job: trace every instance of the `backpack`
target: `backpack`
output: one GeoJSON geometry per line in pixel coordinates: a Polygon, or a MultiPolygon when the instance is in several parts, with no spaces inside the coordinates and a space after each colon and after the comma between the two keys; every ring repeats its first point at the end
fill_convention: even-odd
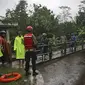
{"type": "Polygon", "coordinates": [[[31,33],[27,34],[25,34],[24,37],[24,43],[26,51],[28,49],[33,49],[33,34],[31,33]]]}

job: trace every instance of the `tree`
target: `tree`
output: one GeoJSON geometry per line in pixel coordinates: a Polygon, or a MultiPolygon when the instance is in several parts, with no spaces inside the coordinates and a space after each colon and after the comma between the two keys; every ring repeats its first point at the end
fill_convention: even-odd
{"type": "Polygon", "coordinates": [[[5,19],[2,20],[3,23],[9,24],[13,24],[17,23],[18,25],[18,27],[14,29],[15,28],[11,28],[10,31],[11,39],[14,40],[14,36],[15,37],[18,30],[21,30],[23,34],[25,31],[25,29],[27,25],[27,22],[28,16],[26,8],[27,10],[27,2],[24,0],[20,0],[18,4],[17,4],[15,9],[9,10],[11,9],[7,9],[5,19]]]}
{"type": "Polygon", "coordinates": [[[78,16],[77,14],[76,18],[76,22],[78,26],[85,26],[85,0],[82,0],[80,5],[79,6],[78,16]]]}
{"type": "Polygon", "coordinates": [[[7,9],[6,13],[6,17],[2,20],[3,23],[8,24],[16,23],[14,10],[7,9]]]}
{"type": "Polygon", "coordinates": [[[60,9],[61,9],[61,13],[57,16],[59,20],[59,24],[60,22],[59,27],[59,32],[62,36],[63,35],[77,31],[76,30],[76,26],[74,25],[76,25],[72,17],[70,12],[71,8],[67,6],[61,6],[60,9]]]}
{"type": "Polygon", "coordinates": [[[34,4],[34,10],[33,15],[30,16],[30,25],[32,25],[34,27],[35,31],[36,34],[40,34],[44,32],[48,33],[49,32],[51,31],[52,33],[56,28],[57,30],[58,21],[57,17],[56,19],[52,11],[46,8],[45,6],[37,5],[34,4]]]}
{"type": "Polygon", "coordinates": [[[67,6],[62,6],[58,8],[62,9],[61,10],[61,12],[58,16],[61,23],[67,22],[70,18],[71,17],[71,13],[70,12],[71,8],[67,6]]]}
{"type": "Polygon", "coordinates": [[[79,4],[79,8],[78,15],[76,17],[76,23],[78,27],[78,31],[80,36],[81,36],[84,35],[85,37],[85,0],[82,0],[80,6],[79,4]],[[80,35],[80,34],[81,34],[82,35],[80,35]]]}
{"type": "Polygon", "coordinates": [[[20,0],[18,4],[17,4],[15,9],[12,10],[8,9],[7,10],[5,20],[4,18],[3,23],[10,23],[10,24],[14,23],[18,23],[18,29],[22,31],[22,33],[27,25],[27,23],[28,15],[26,11],[27,7],[27,2],[24,0],[20,0]]]}
{"type": "Polygon", "coordinates": [[[24,0],[20,0],[18,6],[17,4],[15,11],[14,9],[15,15],[15,19],[17,23],[18,21],[19,29],[21,29],[23,31],[25,28],[27,24],[28,13],[27,15],[26,11],[27,7],[27,2],[24,0]]]}

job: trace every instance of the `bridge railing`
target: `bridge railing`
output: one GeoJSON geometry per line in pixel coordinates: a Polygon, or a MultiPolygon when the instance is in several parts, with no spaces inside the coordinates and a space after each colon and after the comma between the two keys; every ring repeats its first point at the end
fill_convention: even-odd
{"type": "MultiPolygon", "coordinates": [[[[58,43],[55,44],[57,45],[51,45],[39,44],[36,51],[37,55],[37,63],[39,63],[47,61],[58,58],[58,57],[62,57],[75,52],[85,49],[85,42],[83,40],[79,40],[79,41],[74,42],[74,46],[72,48],[71,44],[72,42],[58,43]]],[[[15,61],[16,59],[15,60],[15,55],[13,52],[13,56],[12,56],[15,61]]]]}
{"type": "Polygon", "coordinates": [[[42,45],[38,46],[42,49],[39,50],[37,50],[41,52],[39,53],[38,51],[37,57],[37,63],[48,61],[56,58],[65,56],[72,53],[85,49],[85,44],[84,40],[78,40],[80,41],[75,41],[73,44],[75,45],[71,46],[72,42],[70,41],[71,42],[59,43],[55,44],[57,45],[52,45],[51,47],[48,45],[42,45]],[[43,52],[43,50],[45,47],[49,47],[48,48],[47,52],[43,52]]]}

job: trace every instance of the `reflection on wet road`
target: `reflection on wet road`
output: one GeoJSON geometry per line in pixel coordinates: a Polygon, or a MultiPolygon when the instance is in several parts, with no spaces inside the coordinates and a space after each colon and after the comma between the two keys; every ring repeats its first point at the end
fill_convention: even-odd
{"type": "Polygon", "coordinates": [[[67,56],[62,58],[63,59],[58,59],[54,60],[38,65],[38,69],[39,75],[35,77],[31,76],[33,75],[27,77],[23,80],[23,84],[20,85],[85,85],[85,84],[82,83],[82,80],[85,79],[85,75],[84,77],[85,71],[85,53],[84,51],[82,52],[78,52],[67,56]]]}
{"type": "Polygon", "coordinates": [[[84,55],[85,56],[84,52],[80,52],[82,53],[78,53],[72,54],[66,57],[61,60],[57,61],[58,60],[54,60],[54,61],[49,63],[49,62],[44,64],[39,67],[39,69],[41,73],[43,76],[44,81],[44,85],[76,85],[76,83],[80,78],[85,68],[85,65],[81,63],[84,63],[84,57],[85,59],[84,55]]]}

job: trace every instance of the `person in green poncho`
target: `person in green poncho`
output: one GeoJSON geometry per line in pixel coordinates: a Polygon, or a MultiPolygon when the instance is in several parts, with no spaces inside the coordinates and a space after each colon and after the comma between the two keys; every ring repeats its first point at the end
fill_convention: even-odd
{"type": "Polygon", "coordinates": [[[3,59],[2,47],[3,38],[1,37],[1,33],[0,35],[0,61],[2,62],[2,66],[4,64],[3,59]]]}
{"type": "Polygon", "coordinates": [[[0,59],[2,63],[3,66],[3,59],[2,61],[3,54],[1,50],[2,49],[0,44],[0,59]]]}
{"type": "Polygon", "coordinates": [[[16,59],[19,60],[19,67],[21,67],[22,66],[23,68],[25,55],[25,50],[23,40],[23,35],[22,37],[21,32],[20,30],[17,34],[17,35],[14,41],[14,50],[16,54],[16,59]]]}

